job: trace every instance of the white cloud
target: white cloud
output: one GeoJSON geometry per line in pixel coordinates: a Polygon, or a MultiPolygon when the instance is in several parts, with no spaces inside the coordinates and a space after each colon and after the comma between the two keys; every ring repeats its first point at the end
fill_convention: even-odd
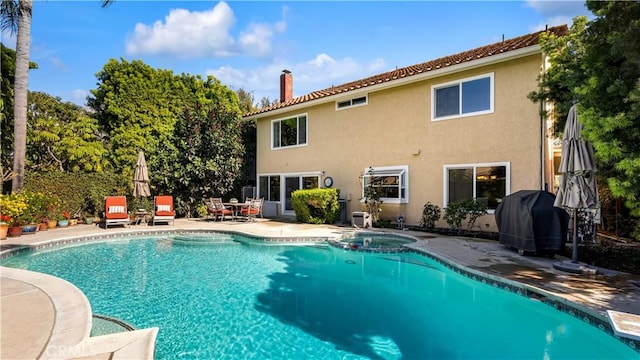
{"type": "Polygon", "coordinates": [[[58,57],[53,56],[49,58],[50,61],[54,67],[55,68],[63,72],[68,72],[69,70],[68,66],[64,63],[62,59],[58,58],[58,57]]]}
{"type": "Polygon", "coordinates": [[[270,49],[270,41],[273,35],[273,31],[269,26],[262,24],[257,24],[253,23],[249,25],[248,30],[240,34],[239,41],[242,49],[249,55],[263,55],[268,53],[270,49]]]}
{"type": "MultiPolygon", "coordinates": [[[[126,42],[126,50],[128,55],[155,54],[168,54],[181,58],[224,57],[238,55],[263,56],[269,53],[274,34],[285,32],[287,25],[284,19],[273,24],[259,23],[250,23],[245,30],[241,31],[237,39],[232,35],[231,31],[236,22],[233,11],[226,2],[220,2],[210,10],[198,12],[181,9],[172,9],[163,21],[157,21],[151,25],[137,23],[134,32],[126,42]]],[[[283,11],[283,18],[286,14],[286,7],[283,11]]]]}
{"type": "Polygon", "coordinates": [[[89,92],[85,90],[81,89],[77,89],[72,91],[70,101],[76,104],[83,106],[86,104],[86,99],[89,94],[89,92]]]}
{"type": "Polygon", "coordinates": [[[573,19],[577,16],[586,16],[590,19],[593,18],[593,14],[587,9],[584,1],[578,1],[574,0],[564,1],[536,0],[529,0],[525,2],[525,6],[532,8],[536,12],[544,16],[546,18],[539,23],[531,26],[529,28],[532,32],[544,30],[546,26],[554,26],[566,24],[570,27],[573,23],[573,19]]]}
{"type": "Polygon", "coordinates": [[[213,75],[224,84],[234,89],[242,88],[247,91],[253,92],[257,102],[265,96],[275,101],[279,96],[279,78],[283,69],[291,70],[293,77],[294,98],[314,91],[364,78],[368,76],[386,71],[387,64],[381,59],[375,59],[363,64],[352,58],[335,59],[323,52],[312,59],[295,64],[291,64],[283,61],[276,61],[256,69],[244,70],[226,66],[206,71],[207,75],[213,75]]]}
{"type": "Polygon", "coordinates": [[[555,17],[561,15],[572,17],[579,15],[585,15],[589,13],[588,9],[586,7],[585,1],[573,0],[558,1],[544,0],[526,0],[526,5],[542,15],[550,17],[555,17]]]}

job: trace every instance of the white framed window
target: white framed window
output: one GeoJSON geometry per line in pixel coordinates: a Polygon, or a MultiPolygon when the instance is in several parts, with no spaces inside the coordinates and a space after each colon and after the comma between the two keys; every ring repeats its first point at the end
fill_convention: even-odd
{"type": "Polygon", "coordinates": [[[259,197],[264,198],[265,201],[271,201],[276,202],[280,201],[280,196],[281,190],[280,183],[281,175],[260,175],[258,187],[259,197]]]}
{"type": "Polygon", "coordinates": [[[375,167],[365,168],[362,178],[362,198],[364,198],[364,193],[365,189],[370,188],[378,194],[383,203],[408,203],[409,199],[409,169],[407,165],[399,166],[375,167]]]}
{"type": "Polygon", "coordinates": [[[307,114],[302,114],[284,119],[272,120],[272,149],[305,145],[307,144],[307,135],[308,131],[307,126],[307,114]]]}
{"type": "Polygon", "coordinates": [[[444,192],[443,206],[446,207],[449,202],[459,201],[469,199],[474,199],[485,204],[490,211],[492,213],[505,196],[510,193],[510,163],[483,163],[479,164],[444,165],[444,192]]]}
{"type": "Polygon", "coordinates": [[[494,109],[494,73],[491,73],[463,79],[441,84],[431,86],[431,93],[432,121],[437,121],[469,116],[493,113],[494,109]]]}
{"type": "Polygon", "coordinates": [[[342,100],[336,101],[336,110],[341,110],[352,107],[359,106],[367,105],[368,103],[368,99],[367,95],[366,95],[358,97],[344,100],[342,100]]]}

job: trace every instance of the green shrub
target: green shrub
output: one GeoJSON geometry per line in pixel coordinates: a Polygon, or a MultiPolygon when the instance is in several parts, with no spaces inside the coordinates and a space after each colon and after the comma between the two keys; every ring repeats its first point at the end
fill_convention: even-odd
{"type": "Polygon", "coordinates": [[[203,218],[207,216],[208,214],[207,206],[203,203],[201,204],[199,204],[196,209],[196,214],[199,216],[197,217],[203,218]]]}
{"type": "Polygon", "coordinates": [[[304,223],[321,224],[332,224],[338,219],[340,210],[338,199],[340,192],[336,189],[319,188],[315,189],[297,190],[292,193],[292,203],[296,216],[297,221],[304,223]]]}
{"type": "Polygon", "coordinates": [[[455,202],[450,202],[445,209],[443,218],[447,223],[451,229],[459,233],[461,229],[462,220],[463,221],[468,218],[467,226],[467,230],[471,229],[479,217],[487,213],[487,209],[485,205],[473,199],[468,199],[455,202]]]}
{"type": "Polygon", "coordinates": [[[486,214],[487,214],[487,206],[483,203],[479,202],[474,199],[465,200],[463,206],[466,208],[468,220],[467,226],[467,230],[471,230],[478,218],[486,214]]]}
{"type": "Polygon", "coordinates": [[[86,212],[96,215],[103,211],[104,197],[108,195],[129,195],[128,204],[133,204],[130,190],[132,181],[125,179],[120,174],[96,173],[45,172],[26,173],[24,191],[41,192],[58,198],[60,202],[58,212],[67,211],[72,216],[82,217],[86,212]]]}
{"type": "Polygon", "coordinates": [[[449,202],[447,206],[444,211],[443,220],[449,225],[450,229],[454,230],[459,233],[462,221],[466,218],[467,213],[463,203],[460,201],[458,202],[449,202]]]}
{"type": "Polygon", "coordinates": [[[382,228],[391,228],[393,227],[392,222],[390,219],[383,219],[381,218],[377,220],[375,224],[375,227],[382,228]]]}
{"type": "Polygon", "coordinates": [[[423,207],[422,217],[420,226],[432,231],[435,226],[435,222],[440,219],[441,215],[441,211],[440,207],[434,204],[427,202],[423,207]]]}
{"type": "Polygon", "coordinates": [[[625,244],[616,243],[608,241],[601,241],[597,244],[590,244],[586,246],[580,246],[578,253],[580,261],[596,266],[634,274],[640,274],[640,244],[635,243],[625,244]]]}

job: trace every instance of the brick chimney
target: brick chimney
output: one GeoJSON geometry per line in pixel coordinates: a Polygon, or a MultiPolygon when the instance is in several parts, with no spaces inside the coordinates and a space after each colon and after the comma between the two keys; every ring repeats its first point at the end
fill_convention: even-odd
{"type": "Polygon", "coordinates": [[[285,102],[293,98],[293,77],[290,71],[285,69],[280,76],[280,103],[285,102]]]}

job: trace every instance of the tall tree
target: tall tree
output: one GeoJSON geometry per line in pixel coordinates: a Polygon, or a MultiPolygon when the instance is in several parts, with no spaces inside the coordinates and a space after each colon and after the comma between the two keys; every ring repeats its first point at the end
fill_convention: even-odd
{"type": "Polygon", "coordinates": [[[1,55],[1,61],[0,65],[1,77],[0,112],[0,173],[9,175],[13,163],[11,155],[13,151],[13,96],[14,92],[13,88],[15,69],[15,51],[6,47],[0,43],[1,55]],[[5,168],[7,171],[5,174],[5,168]]]}
{"type": "Polygon", "coordinates": [[[3,29],[8,27],[12,30],[17,30],[16,54],[14,86],[14,144],[13,171],[15,175],[12,182],[12,190],[15,191],[22,189],[24,182],[25,159],[26,151],[27,105],[28,82],[30,43],[30,36],[33,1],[29,0],[11,1],[3,0],[3,9],[3,29]],[[12,25],[5,26],[7,23],[12,25]],[[4,12],[7,8],[7,13],[4,12]]]}
{"type": "Polygon", "coordinates": [[[159,149],[171,143],[175,124],[184,108],[184,104],[196,96],[190,89],[193,83],[202,83],[202,79],[187,75],[175,76],[171,70],[155,69],[139,60],[129,62],[123,59],[117,60],[111,58],[97,75],[98,87],[91,91],[92,96],[88,100],[88,105],[93,109],[101,127],[106,135],[105,141],[114,170],[127,176],[132,176],[138,153],[141,149],[145,152],[149,168],[153,170],[156,166],[156,154],[159,149]]]}
{"type": "MultiPolygon", "coordinates": [[[[33,4],[33,0],[2,0],[0,7],[0,20],[2,23],[2,30],[17,34],[16,50],[15,73],[14,96],[14,128],[13,171],[15,174],[12,184],[12,190],[15,191],[22,189],[24,182],[25,159],[26,155],[27,127],[28,75],[30,60],[30,38],[33,4]]],[[[102,0],[102,7],[108,6],[113,0],[102,0]]]]}
{"type": "Polygon", "coordinates": [[[98,122],[88,112],[79,106],[69,102],[62,102],[60,98],[51,96],[41,92],[29,92],[27,144],[26,169],[33,171],[40,171],[57,170],[65,172],[103,172],[106,151],[99,137],[98,122]]]}
{"type": "Polygon", "coordinates": [[[254,96],[253,92],[247,91],[243,88],[239,88],[236,92],[238,99],[240,109],[243,114],[248,113],[256,109],[254,102],[254,96]]]}
{"type": "Polygon", "coordinates": [[[240,173],[244,151],[241,135],[241,115],[236,94],[224,86],[216,79],[210,76],[202,83],[193,82],[191,88],[197,96],[193,97],[191,101],[185,103],[184,109],[175,127],[175,135],[172,142],[175,147],[175,154],[162,158],[172,161],[163,167],[170,180],[166,185],[169,191],[177,197],[177,209],[186,214],[193,214],[194,210],[193,205],[202,203],[203,199],[227,194],[233,187],[240,173]]]}
{"type": "MultiPolygon", "coordinates": [[[[640,20],[640,1],[587,1],[587,7],[597,16],[590,23],[585,33],[584,71],[588,79],[576,90],[580,95],[585,134],[592,142],[600,163],[610,165],[611,169],[608,184],[613,195],[623,199],[634,216],[640,217],[640,20]]],[[[640,239],[640,222],[636,230],[636,237],[640,239]]]]}
{"type": "Polygon", "coordinates": [[[276,103],[275,101],[272,102],[269,98],[265,96],[260,99],[258,107],[262,109],[262,108],[266,108],[276,103]]]}
{"type": "MultiPolygon", "coordinates": [[[[540,80],[538,91],[531,94],[530,98],[541,101],[552,101],[555,105],[555,119],[559,129],[563,127],[568,110],[575,100],[579,103],[579,119],[584,125],[583,135],[593,144],[598,162],[598,175],[604,178],[614,197],[624,200],[626,206],[634,216],[640,217],[640,60],[640,1],[587,1],[587,7],[596,16],[591,22],[581,17],[575,19],[568,35],[563,37],[546,36],[542,38],[542,48],[550,56],[551,68],[540,80]]],[[[640,239],[640,222],[636,222],[636,237],[640,239]]]]}

